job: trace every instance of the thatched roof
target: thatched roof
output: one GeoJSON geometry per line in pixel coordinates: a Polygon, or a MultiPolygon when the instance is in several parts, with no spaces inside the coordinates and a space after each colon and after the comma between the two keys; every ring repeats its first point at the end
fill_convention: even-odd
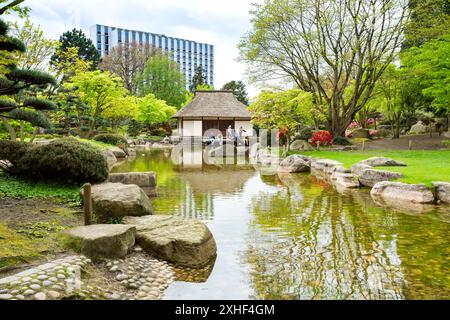
{"type": "Polygon", "coordinates": [[[176,114],[175,114],[174,118],[196,117],[212,117],[231,118],[250,119],[251,115],[246,106],[236,98],[232,91],[197,91],[193,100],[176,114]]]}

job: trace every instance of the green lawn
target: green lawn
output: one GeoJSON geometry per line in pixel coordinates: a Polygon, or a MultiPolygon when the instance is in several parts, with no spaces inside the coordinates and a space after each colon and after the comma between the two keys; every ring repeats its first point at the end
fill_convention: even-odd
{"type": "Polygon", "coordinates": [[[364,151],[342,152],[320,151],[303,152],[302,154],[318,158],[330,159],[340,161],[346,168],[350,168],[353,164],[371,157],[380,156],[391,158],[406,163],[408,167],[387,167],[379,168],[402,173],[405,177],[397,181],[415,184],[416,183],[423,183],[429,186],[435,181],[441,181],[450,182],[450,150],[428,151],[377,151],[364,151]]]}

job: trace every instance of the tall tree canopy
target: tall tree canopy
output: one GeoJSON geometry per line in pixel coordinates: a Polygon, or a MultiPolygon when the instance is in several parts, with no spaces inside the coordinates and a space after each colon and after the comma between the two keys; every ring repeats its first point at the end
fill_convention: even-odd
{"type": "Polygon", "coordinates": [[[202,66],[200,65],[198,65],[195,69],[193,77],[189,88],[192,93],[196,91],[199,86],[203,86],[208,83],[206,83],[206,79],[204,71],[202,66]]]}
{"type": "Polygon", "coordinates": [[[100,69],[109,71],[114,74],[115,74],[121,78],[126,88],[132,93],[136,93],[136,78],[138,74],[142,72],[148,59],[159,51],[157,48],[147,44],[139,44],[135,42],[130,43],[121,43],[112,49],[106,57],[105,56],[99,66],[100,69]]]}
{"type": "Polygon", "coordinates": [[[300,125],[309,125],[314,123],[312,108],[313,110],[313,99],[312,94],[298,89],[293,89],[285,91],[279,92],[264,91],[256,98],[254,103],[248,108],[252,114],[252,122],[261,128],[266,129],[284,129],[291,133],[300,125]]]}
{"type": "Polygon", "coordinates": [[[439,115],[450,115],[450,32],[449,34],[427,42],[421,46],[412,48],[405,51],[402,55],[402,65],[409,76],[405,81],[409,83],[417,90],[422,94],[425,99],[420,99],[416,98],[415,100],[426,100],[421,108],[427,108],[439,115]]]}
{"type": "Polygon", "coordinates": [[[279,78],[288,78],[303,90],[313,94],[314,103],[327,106],[328,128],[336,136],[344,136],[347,128],[369,99],[376,83],[395,57],[401,45],[405,22],[408,18],[407,0],[359,0],[267,0],[261,5],[255,4],[251,14],[253,27],[240,42],[241,58],[249,64],[251,74],[258,80],[271,80],[279,78]],[[345,99],[343,94],[350,85],[355,86],[352,94],[345,99]]]}
{"type": "Polygon", "coordinates": [[[407,25],[405,32],[405,39],[403,45],[404,49],[416,46],[420,46],[428,41],[439,37],[449,32],[450,28],[450,0],[409,0],[409,8],[411,11],[411,17],[407,25]]]}
{"type": "Polygon", "coordinates": [[[30,70],[47,70],[48,68],[49,59],[58,47],[58,41],[52,40],[46,38],[43,31],[39,25],[34,25],[28,17],[21,26],[18,22],[12,22],[10,25],[10,31],[11,35],[23,42],[27,48],[26,52],[21,53],[18,58],[17,65],[20,68],[30,70]]]}
{"type": "MultiPolygon", "coordinates": [[[[66,89],[78,88],[76,92],[80,97],[82,102],[88,107],[87,114],[90,118],[89,126],[90,130],[94,130],[98,128],[101,122],[102,118],[107,117],[112,118],[116,115],[121,114],[121,110],[117,111],[113,109],[122,108],[126,110],[127,106],[120,104],[124,102],[123,98],[127,96],[128,92],[123,86],[120,78],[105,71],[95,70],[97,71],[79,72],[71,77],[69,81],[65,85],[66,89]]],[[[133,112],[129,111],[131,115],[133,112]]]]}
{"type": "Polygon", "coordinates": [[[249,105],[249,100],[245,84],[241,81],[234,81],[234,80],[225,84],[222,88],[222,90],[231,90],[239,101],[246,105],[249,105]]]}
{"type": "Polygon", "coordinates": [[[186,98],[186,84],[184,74],[180,72],[180,68],[178,64],[170,59],[168,55],[161,53],[157,53],[148,60],[143,71],[138,76],[136,80],[137,92],[142,97],[152,93],[157,99],[166,101],[168,105],[174,106],[177,108],[181,108],[185,102],[186,98]]]}
{"type": "MultiPolygon", "coordinates": [[[[60,44],[59,52],[66,52],[70,48],[78,48],[78,54],[79,58],[85,61],[91,62],[92,69],[96,68],[100,60],[100,55],[98,51],[92,41],[84,34],[82,30],[78,30],[74,28],[73,30],[65,32],[61,36],[59,40],[60,44]]],[[[62,56],[56,52],[52,59],[52,63],[54,64],[58,63],[62,56]]]]}

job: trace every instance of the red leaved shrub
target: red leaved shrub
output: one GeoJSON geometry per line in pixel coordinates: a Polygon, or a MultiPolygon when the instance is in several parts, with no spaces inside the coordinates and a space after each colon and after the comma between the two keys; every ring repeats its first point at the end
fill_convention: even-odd
{"type": "Polygon", "coordinates": [[[317,146],[317,142],[320,142],[320,146],[328,146],[332,145],[333,141],[333,137],[330,132],[326,131],[320,131],[318,132],[314,132],[312,136],[312,144],[315,146],[317,146]]]}

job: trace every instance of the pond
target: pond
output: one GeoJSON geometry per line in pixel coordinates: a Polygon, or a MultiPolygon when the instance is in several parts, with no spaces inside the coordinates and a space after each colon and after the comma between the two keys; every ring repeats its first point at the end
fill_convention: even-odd
{"type": "Polygon", "coordinates": [[[192,270],[192,277],[187,276],[172,284],[166,292],[165,299],[450,299],[450,211],[447,206],[432,210],[426,214],[382,208],[372,201],[368,190],[359,190],[346,194],[338,193],[333,186],[308,174],[286,175],[267,175],[241,160],[215,165],[202,163],[201,153],[183,155],[183,164],[175,164],[170,150],[147,150],[141,149],[135,159],[125,162],[114,168],[114,172],[156,171],[158,175],[158,197],[152,200],[156,213],[200,219],[208,225],[217,242],[218,254],[214,266],[201,277],[192,270]]]}

